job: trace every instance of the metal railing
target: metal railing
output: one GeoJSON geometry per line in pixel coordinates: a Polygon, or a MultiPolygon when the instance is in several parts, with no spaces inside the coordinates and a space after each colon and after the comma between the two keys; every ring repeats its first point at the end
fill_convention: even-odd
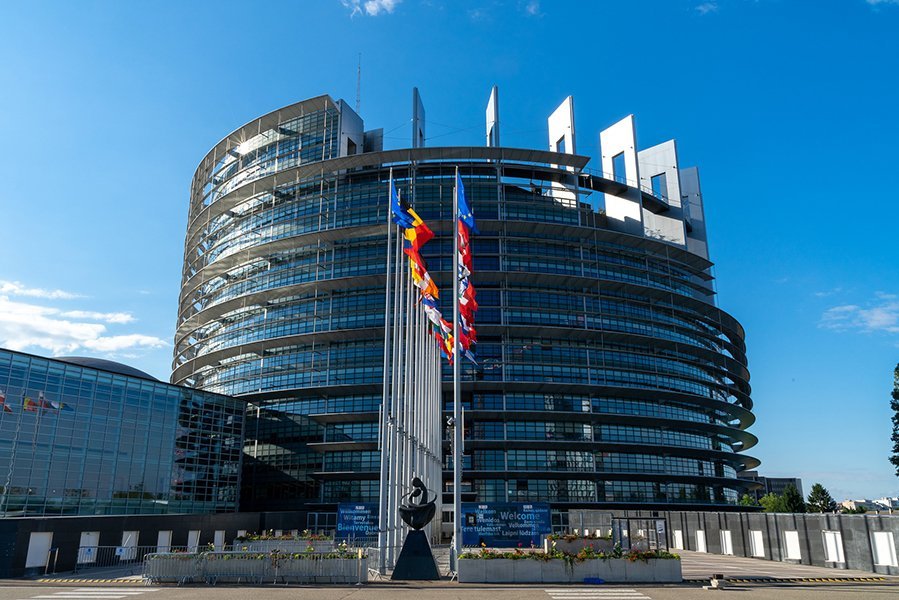
{"type": "Polygon", "coordinates": [[[652,188],[639,182],[595,169],[583,168],[582,172],[592,176],[597,177],[625,185],[639,190],[659,200],[666,205],[670,204],[668,197],[663,194],[655,192],[652,188]]]}
{"type": "Polygon", "coordinates": [[[613,518],[611,525],[612,533],[614,542],[621,545],[624,550],[637,550],[641,551],[652,550],[668,550],[667,531],[667,520],[663,518],[613,518]]]}
{"type": "MultiPolygon", "coordinates": [[[[73,573],[80,573],[95,569],[104,569],[119,567],[129,570],[131,575],[140,573],[145,556],[152,553],[163,552],[175,552],[186,553],[191,551],[196,552],[197,548],[190,548],[183,546],[87,546],[78,548],[73,573]]],[[[64,565],[67,557],[63,555],[62,559],[64,565]]],[[[58,553],[60,549],[54,549],[58,553]]],[[[56,572],[55,567],[52,572],[56,572]]]]}

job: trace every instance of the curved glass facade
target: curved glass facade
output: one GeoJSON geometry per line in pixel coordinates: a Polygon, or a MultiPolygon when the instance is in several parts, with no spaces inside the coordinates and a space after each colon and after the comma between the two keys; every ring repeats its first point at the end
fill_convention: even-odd
{"type": "Polygon", "coordinates": [[[245,405],[239,400],[150,380],[0,349],[0,464],[9,467],[0,473],[0,516],[233,512],[237,510],[245,405]]]}
{"type": "MultiPolygon", "coordinates": [[[[346,106],[322,96],[269,114],[232,133],[203,160],[193,182],[172,382],[249,400],[243,509],[328,508],[341,501],[378,500],[377,424],[382,380],[387,191],[390,168],[399,191],[438,235],[422,252],[440,289],[450,289],[453,176],[458,165],[481,232],[473,238],[474,282],[478,289],[478,365],[464,364],[462,400],[466,409],[465,500],[549,501],[556,507],[732,506],[746,487],[735,473],[759,463],[741,452],[757,442],[746,429],[754,422],[742,326],[715,305],[710,262],[685,246],[617,230],[603,211],[602,195],[627,186],[583,170],[573,155],[498,148],[429,148],[364,152],[361,142],[346,141],[344,122],[356,118],[346,106]]],[[[444,368],[445,410],[452,411],[451,371],[444,368]]]]}

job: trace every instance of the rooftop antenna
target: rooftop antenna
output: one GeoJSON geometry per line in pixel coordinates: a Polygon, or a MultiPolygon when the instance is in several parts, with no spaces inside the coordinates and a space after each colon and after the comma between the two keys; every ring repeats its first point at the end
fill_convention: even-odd
{"type": "Polygon", "coordinates": [[[357,76],[356,97],[355,110],[358,115],[360,110],[361,94],[361,51],[358,55],[357,66],[357,76]]]}

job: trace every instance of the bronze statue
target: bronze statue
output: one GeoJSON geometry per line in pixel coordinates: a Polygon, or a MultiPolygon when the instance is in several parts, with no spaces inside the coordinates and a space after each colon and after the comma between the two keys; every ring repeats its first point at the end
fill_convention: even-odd
{"type": "Polygon", "coordinates": [[[399,512],[402,519],[407,525],[415,530],[420,530],[432,520],[436,512],[436,495],[429,501],[429,495],[428,490],[420,478],[415,477],[412,482],[413,491],[408,496],[408,503],[404,504],[399,507],[399,512]],[[417,504],[413,501],[419,497],[417,504]]]}

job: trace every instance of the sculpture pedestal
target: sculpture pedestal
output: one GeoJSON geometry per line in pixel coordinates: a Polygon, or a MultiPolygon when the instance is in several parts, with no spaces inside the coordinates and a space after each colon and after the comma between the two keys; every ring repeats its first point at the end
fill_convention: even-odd
{"type": "Polygon", "coordinates": [[[423,531],[413,530],[408,533],[392,574],[391,580],[439,580],[440,576],[427,537],[423,531]]]}

